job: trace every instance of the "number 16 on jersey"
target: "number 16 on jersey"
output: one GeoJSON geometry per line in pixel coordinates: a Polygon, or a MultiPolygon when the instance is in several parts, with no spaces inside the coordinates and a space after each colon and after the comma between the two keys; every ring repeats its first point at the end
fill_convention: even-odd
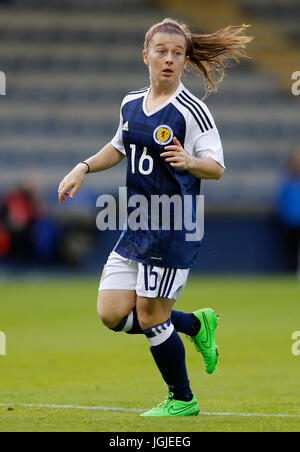
{"type": "MultiPolygon", "coordinates": [[[[151,173],[153,169],[153,159],[151,156],[147,154],[147,147],[143,147],[143,152],[139,160],[138,166],[138,170],[141,174],[146,175],[152,174],[151,173]],[[144,165],[145,161],[148,162],[148,168],[144,170],[144,165]]],[[[131,165],[132,173],[135,174],[136,172],[135,157],[136,159],[136,145],[131,143],[130,147],[131,151],[131,165]]]]}

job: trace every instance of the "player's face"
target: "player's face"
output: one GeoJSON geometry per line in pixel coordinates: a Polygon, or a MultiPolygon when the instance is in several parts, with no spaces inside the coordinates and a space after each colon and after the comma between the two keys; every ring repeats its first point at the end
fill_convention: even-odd
{"type": "Polygon", "coordinates": [[[186,42],[184,37],[175,33],[157,33],[150,41],[147,51],[143,50],[144,61],[147,66],[149,66],[150,78],[152,82],[173,84],[178,82],[185,67],[188,61],[188,57],[186,57],[186,42]]]}

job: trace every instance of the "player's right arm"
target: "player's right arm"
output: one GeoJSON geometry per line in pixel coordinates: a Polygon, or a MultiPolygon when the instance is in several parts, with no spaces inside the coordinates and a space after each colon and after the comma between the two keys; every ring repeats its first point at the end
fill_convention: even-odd
{"type": "Polygon", "coordinates": [[[73,198],[79,189],[83,182],[84,178],[88,171],[88,167],[90,168],[90,173],[94,173],[106,170],[116,165],[122,161],[126,156],[119,151],[110,143],[106,144],[99,152],[85,161],[88,165],[83,163],[77,164],[69,174],[67,174],[61,182],[58,191],[59,203],[66,201],[67,197],[73,198]],[[69,189],[71,191],[69,194],[69,189]]]}

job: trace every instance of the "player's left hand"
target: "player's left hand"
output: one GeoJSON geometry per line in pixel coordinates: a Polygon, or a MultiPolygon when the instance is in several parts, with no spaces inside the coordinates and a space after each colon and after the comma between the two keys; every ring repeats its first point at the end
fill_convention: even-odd
{"type": "Polygon", "coordinates": [[[163,157],[164,157],[166,162],[170,163],[170,165],[174,167],[179,168],[186,170],[189,168],[190,161],[190,157],[185,151],[176,137],[174,137],[173,140],[174,145],[170,145],[165,147],[164,149],[169,152],[164,152],[160,154],[162,158],[163,157]]]}

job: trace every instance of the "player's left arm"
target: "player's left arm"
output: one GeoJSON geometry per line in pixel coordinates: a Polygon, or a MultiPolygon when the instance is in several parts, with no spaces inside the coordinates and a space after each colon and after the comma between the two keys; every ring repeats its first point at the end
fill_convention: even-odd
{"type": "Polygon", "coordinates": [[[185,170],[187,170],[197,178],[206,179],[220,179],[224,172],[224,168],[216,161],[212,158],[209,157],[203,158],[196,157],[188,154],[181,145],[176,137],[173,139],[174,145],[166,146],[165,148],[166,152],[163,152],[161,155],[171,166],[185,170]]]}

